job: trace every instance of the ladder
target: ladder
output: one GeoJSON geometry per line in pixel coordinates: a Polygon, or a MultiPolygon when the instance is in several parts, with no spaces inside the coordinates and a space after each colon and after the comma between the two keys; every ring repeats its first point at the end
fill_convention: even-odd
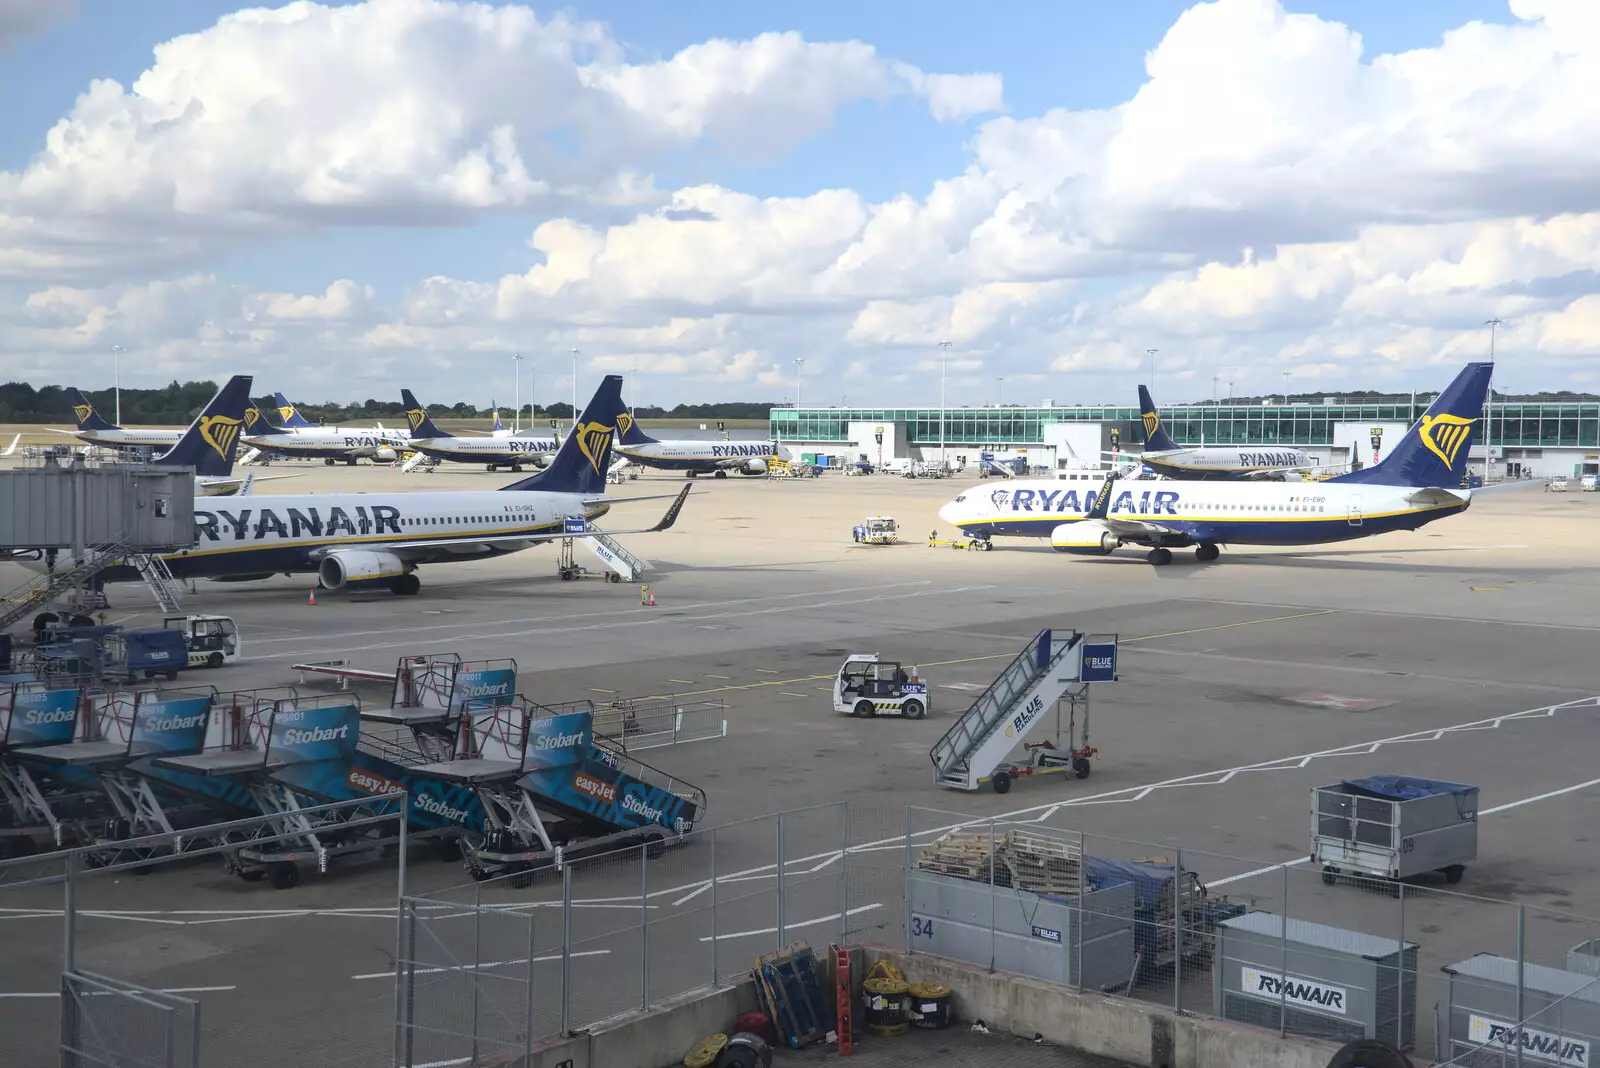
{"type": "Polygon", "coordinates": [[[1043,712],[1056,702],[1079,677],[1081,665],[1077,650],[1084,635],[1074,631],[1058,638],[1048,627],[1035,636],[933,747],[929,752],[938,785],[973,791],[1013,749],[1023,741],[1031,728],[1043,720],[1043,712]]]}
{"type": "Polygon", "coordinates": [[[623,582],[633,582],[642,576],[649,566],[648,562],[631,553],[612,537],[602,532],[593,531],[591,527],[591,534],[578,539],[611,570],[618,574],[623,582]]]}
{"type": "Polygon", "coordinates": [[[161,556],[146,554],[135,554],[128,557],[126,562],[136,568],[166,615],[179,614],[182,610],[180,585],[161,556]]]}
{"type": "Polygon", "coordinates": [[[402,473],[409,473],[420,467],[432,468],[430,455],[420,451],[414,451],[399,468],[402,473]]]}
{"type": "Polygon", "coordinates": [[[251,466],[260,463],[265,463],[266,457],[260,448],[250,447],[235,461],[241,466],[251,466]]]}
{"type": "Polygon", "coordinates": [[[6,605],[0,612],[0,631],[4,630],[30,613],[54,600],[64,591],[82,584],[124,555],[125,549],[120,545],[108,545],[89,549],[83,557],[64,569],[52,572],[11,592],[2,604],[6,605]]]}

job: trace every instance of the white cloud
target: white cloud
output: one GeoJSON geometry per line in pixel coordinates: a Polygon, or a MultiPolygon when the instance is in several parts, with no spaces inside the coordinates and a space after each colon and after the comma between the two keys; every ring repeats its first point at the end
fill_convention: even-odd
{"type": "Polygon", "coordinates": [[[658,198],[645,169],[660,155],[706,144],[736,161],[769,163],[797,142],[824,131],[844,104],[909,92],[924,95],[937,118],[965,117],[999,104],[998,75],[940,76],[887,60],[866,43],[810,43],[795,33],[769,33],[744,41],[711,40],[654,63],[629,63],[607,27],[558,15],[542,22],[529,8],[438,0],[373,0],[334,8],[302,0],[280,8],[239,10],[206,30],[160,44],[153,65],[126,88],[110,79],[92,82],[25,169],[0,178],[0,274],[86,273],[132,260],[121,244],[137,244],[146,262],[182,262],[232,237],[331,224],[460,222],[475,212],[645,203],[658,198]]]}
{"type": "Polygon", "coordinates": [[[812,43],[791,32],[699,43],[659,60],[628,59],[608,28],[525,10],[431,0],[370,0],[338,9],[305,3],[229,16],[207,31],[168,42],[135,85],[93,84],[26,171],[0,177],[0,272],[42,279],[0,319],[0,362],[30,345],[65,353],[139,331],[173,353],[293,353],[302,365],[350,352],[378,377],[449,375],[512,351],[583,349],[586,364],[674,380],[684,396],[792,388],[793,358],[804,357],[806,378],[924,389],[934,341],[952,340],[965,382],[1053,374],[1099,394],[1124,389],[1151,347],[1160,348],[1161,380],[1199,397],[1217,373],[1245,388],[1278,388],[1281,368],[1307,389],[1383,380],[1426,387],[1435,368],[1482,352],[1484,318],[1512,320],[1506,343],[1544,358],[1521,375],[1577,373],[1600,349],[1600,5],[1591,0],[1511,0],[1512,25],[1461,25],[1427,49],[1367,57],[1357,31],[1262,0],[1217,0],[1192,6],[1147,54],[1145,84],[1117,107],[989,118],[972,134],[968,166],[911,194],[873,201],[847,186],[762,197],[710,180],[672,191],[657,189],[656,161],[700,149],[744,164],[770,162],[856,101],[913,95],[942,123],[1005,110],[999,76],[924,73],[859,42],[812,43]],[[429,276],[386,300],[357,278],[312,294],[250,294],[210,275],[118,286],[106,279],[200,257],[223,243],[338,223],[443,224],[488,210],[534,214],[523,262],[470,277],[429,276]],[[77,288],[47,285],[77,272],[97,275],[77,288]],[[383,364],[384,353],[409,361],[400,373],[383,364]]]}

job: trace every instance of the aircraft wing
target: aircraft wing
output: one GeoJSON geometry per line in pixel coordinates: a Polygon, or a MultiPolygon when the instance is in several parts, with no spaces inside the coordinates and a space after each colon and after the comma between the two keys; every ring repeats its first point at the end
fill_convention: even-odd
{"type": "MultiPolygon", "coordinates": [[[[674,525],[693,484],[685,484],[661,520],[651,527],[621,530],[605,529],[593,529],[582,532],[554,532],[543,534],[518,534],[492,535],[465,540],[457,538],[416,539],[383,543],[362,547],[380,551],[386,550],[402,552],[435,549],[447,549],[485,545],[538,542],[598,534],[614,535],[658,532],[668,529],[674,525]]],[[[313,555],[313,559],[339,550],[337,546],[313,555]]],[[[649,498],[627,498],[632,500],[649,498]]]]}
{"type": "Polygon", "coordinates": [[[42,428],[52,432],[74,436],[78,435],[80,431],[55,428],[42,428]]]}
{"type": "Polygon", "coordinates": [[[1178,529],[1165,524],[1139,520],[1112,518],[1099,520],[1111,531],[1122,537],[1153,537],[1157,538],[1190,536],[1188,531],[1178,529]]]}
{"type": "Polygon", "coordinates": [[[629,502],[679,498],[686,496],[693,484],[686,485],[682,490],[672,494],[655,494],[639,496],[621,497],[602,496],[583,499],[584,505],[603,504],[612,504],[629,502]]]}

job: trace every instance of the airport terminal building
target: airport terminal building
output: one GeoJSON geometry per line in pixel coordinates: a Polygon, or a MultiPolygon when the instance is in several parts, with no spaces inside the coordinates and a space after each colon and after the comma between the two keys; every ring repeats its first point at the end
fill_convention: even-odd
{"type": "MultiPolygon", "coordinates": [[[[1101,451],[1139,452],[1144,437],[1137,406],[1099,405],[1058,405],[1046,400],[1035,406],[888,408],[820,407],[774,408],[770,416],[773,438],[794,449],[880,463],[895,459],[938,460],[942,443],[951,462],[975,464],[979,453],[992,453],[997,460],[1024,456],[1032,466],[1054,469],[1097,465],[1101,451]]],[[[1366,466],[1388,454],[1410,425],[1421,417],[1433,395],[1383,397],[1243,400],[1162,407],[1163,426],[1183,445],[1292,445],[1304,448],[1317,464],[1366,466]]],[[[1555,402],[1507,400],[1492,403],[1487,439],[1495,477],[1543,477],[1600,473],[1600,398],[1555,402]]],[[[1472,458],[1483,463],[1485,444],[1474,444],[1472,458]]]]}

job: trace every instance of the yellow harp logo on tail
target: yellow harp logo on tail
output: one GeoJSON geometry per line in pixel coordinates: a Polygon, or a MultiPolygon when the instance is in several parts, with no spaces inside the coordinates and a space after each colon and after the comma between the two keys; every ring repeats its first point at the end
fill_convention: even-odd
{"type": "Polygon", "coordinates": [[[1160,427],[1160,419],[1158,414],[1154,412],[1147,412],[1142,414],[1142,418],[1144,429],[1147,439],[1155,433],[1160,427]]]}
{"type": "Polygon", "coordinates": [[[73,409],[76,419],[80,424],[88,420],[93,413],[92,407],[89,404],[73,405],[73,409]]]}
{"type": "Polygon", "coordinates": [[[296,414],[293,405],[284,405],[277,408],[281,421],[288,421],[296,414]]]}
{"type": "Polygon", "coordinates": [[[244,415],[244,425],[246,432],[253,432],[257,425],[263,419],[258,408],[253,406],[246,409],[244,415]]]}
{"type": "Polygon", "coordinates": [[[224,461],[228,460],[231,451],[237,442],[242,426],[242,420],[224,416],[202,416],[199,422],[198,430],[201,437],[224,461]]]}
{"type": "Polygon", "coordinates": [[[627,413],[622,413],[617,416],[617,424],[616,429],[619,437],[627,435],[633,424],[633,417],[627,413]]]}
{"type": "Polygon", "coordinates": [[[615,428],[596,422],[587,422],[578,425],[573,433],[579,449],[588,460],[595,471],[603,474],[601,464],[609,447],[615,428]]]}
{"type": "Polygon", "coordinates": [[[1461,449],[1470,439],[1474,425],[1479,421],[1475,418],[1468,418],[1447,413],[1435,416],[1424,416],[1419,427],[1419,436],[1422,443],[1448,466],[1453,467],[1461,449]]]}
{"type": "Polygon", "coordinates": [[[419,430],[426,418],[425,412],[419,408],[415,408],[406,410],[406,416],[412,432],[415,433],[419,430]]]}

